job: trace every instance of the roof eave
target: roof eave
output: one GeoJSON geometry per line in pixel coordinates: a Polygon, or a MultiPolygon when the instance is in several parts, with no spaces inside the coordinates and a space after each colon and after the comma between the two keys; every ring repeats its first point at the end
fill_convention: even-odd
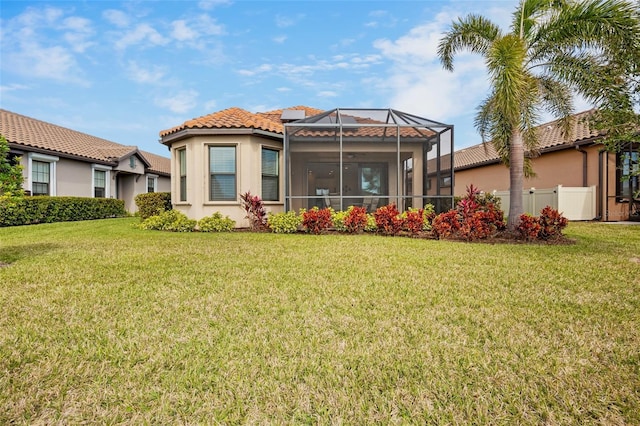
{"type": "Polygon", "coordinates": [[[31,152],[48,155],[57,156],[63,158],[76,160],[94,164],[97,164],[113,166],[117,166],[117,162],[113,161],[105,160],[76,155],[58,151],[45,149],[17,143],[9,142],[9,147],[15,149],[22,151],[27,154],[31,152]]]}
{"type": "Polygon", "coordinates": [[[279,133],[263,130],[251,128],[199,128],[195,129],[191,128],[192,129],[183,129],[177,132],[162,136],[160,142],[164,145],[169,146],[176,142],[190,137],[212,135],[248,135],[257,134],[277,139],[282,139],[283,135],[279,133]]]}

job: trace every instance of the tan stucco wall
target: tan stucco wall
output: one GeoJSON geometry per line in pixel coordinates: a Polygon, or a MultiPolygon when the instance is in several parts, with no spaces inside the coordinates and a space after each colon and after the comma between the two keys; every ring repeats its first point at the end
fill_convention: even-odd
{"type": "Polygon", "coordinates": [[[158,183],[157,192],[170,192],[171,190],[171,178],[169,177],[163,176],[159,176],[157,182],[158,183]]]}
{"type": "MultiPolygon", "coordinates": [[[[174,143],[171,148],[172,168],[171,190],[173,207],[184,213],[189,217],[197,220],[218,212],[236,221],[238,227],[243,227],[249,225],[241,208],[239,194],[249,191],[255,195],[261,195],[261,147],[266,147],[281,150],[283,145],[279,142],[264,138],[248,135],[207,135],[196,136],[174,143]],[[212,145],[236,146],[236,189],[239,197],[233,201],[209,201],[209,153],[207,148],[212,145]],[[177,151],[185,146],[187,151],[187,202],[179,202],[180,179],[179,162],[177,151]]],[[[283,164],[282,150],[279,155],[280,163],[280,202],[265,202],[266,211],[277,213],[284,211],[283,164]]]]}
{"type": "Polygon", "coordinates": [[[56,166],[57,183],[56,196],[68,196],[93,197],[92,188],[92,171],[91,164],[62,158],[61,157],[56,166]]]}

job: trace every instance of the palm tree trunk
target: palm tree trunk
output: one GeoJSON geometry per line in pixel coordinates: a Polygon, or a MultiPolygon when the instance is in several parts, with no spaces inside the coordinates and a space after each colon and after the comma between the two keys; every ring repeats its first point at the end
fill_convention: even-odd
{"type": "Polygon", "coordinates": [[[524,212],[523,201],[523,197],[522,193],[524,184],[524,147],[522,135],[517,126],[512,133],[510,147],[510,200],[509,213],[507,223],[508,230],[515,231],[520,221],[520,217],[524,212]]]}

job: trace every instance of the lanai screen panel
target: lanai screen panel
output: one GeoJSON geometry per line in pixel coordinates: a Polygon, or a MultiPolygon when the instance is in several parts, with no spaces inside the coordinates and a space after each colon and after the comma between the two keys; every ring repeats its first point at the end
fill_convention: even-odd
{"type": "MultiPolygon", "coordinates": [[[[427,162],[441,153],[453,153],[453,127],[392,109],[334,109],[312,117],[285,124],[285,181],[287,209],[332,207],[337,210],[345,210],[351,205],[361,205],[372,211],[383,204],[394,203],[400,208],[421,207],[428,201],[438,205],[451,205],[453,190],[442,186],[432,192],[425,188],[427,162]],[[442,134],[447,135],[441,142],[442,134]]],[[[450,161],[435,161],[434,166],[441,177],[447,176],[453,185],[453,172],[450,161]]]]}

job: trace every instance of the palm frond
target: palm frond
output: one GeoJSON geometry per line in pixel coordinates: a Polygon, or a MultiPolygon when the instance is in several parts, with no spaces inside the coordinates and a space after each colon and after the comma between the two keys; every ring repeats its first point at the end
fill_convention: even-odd
{"type": "Polygon", "coordinates": [[[471,14],[453,23],[451,28],[439,42],[437,53],[444,68],[450,71],[453,71],[453,57],[458,51],[465,50],[480,54],[484,56],[492,43],[496,38],[500,36],[500,31],[499,27],[483,16],[475,15],[471,14]]]}

